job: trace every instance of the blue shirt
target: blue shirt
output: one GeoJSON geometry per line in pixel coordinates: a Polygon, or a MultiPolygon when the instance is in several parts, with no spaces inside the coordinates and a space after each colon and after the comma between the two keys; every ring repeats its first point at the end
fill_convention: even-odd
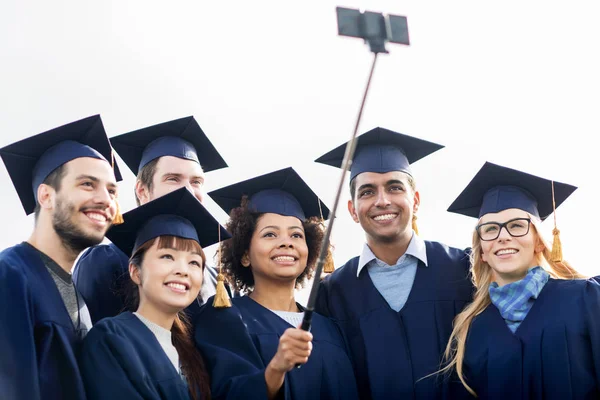
{"type": "Polygon", "coordinates": [[[420,237],[413,232],[413,235],[405,253],[391,266],[376,257],[372,251],[366,243],[360,256],[357,271],[357,278],[365,266],[374,285],[392,309],[396,311],[400,311],[406,302],[413,285],[419,260],[427,267],[427,259],[425,243],[420,237]]]}

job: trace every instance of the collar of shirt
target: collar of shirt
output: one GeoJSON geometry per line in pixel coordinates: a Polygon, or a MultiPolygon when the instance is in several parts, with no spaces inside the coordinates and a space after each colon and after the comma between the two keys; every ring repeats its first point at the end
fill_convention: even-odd
{"type": "MultiPolygon", "coordinates": [[[[427,266],[427,259],[426,248],[424,240],[417,235],[413,231],[413,235],[406,251],[404,255],[399,258],[395,265],[397,265],[401,258],[407,255],[412,256],[423,262],[424,265],[427,266]]],[[[372,261],[376,259],[376,257],[372,251],[366,243],[365,243],[361,254],[359,260],[357,271],[357,278],[364,267],[372,261]]]]}

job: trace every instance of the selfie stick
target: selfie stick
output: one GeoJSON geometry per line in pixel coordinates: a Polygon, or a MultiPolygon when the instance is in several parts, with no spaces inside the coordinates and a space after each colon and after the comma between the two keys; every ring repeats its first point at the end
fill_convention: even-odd
{"type": "Polygon", "coordinates": [[[370,50],[374,54],[372,64],[353,132],[351,139],[347,144],[342,164],[342,174],[338,185],[334,203],[320,249],[314,275],[314,279],[305,311],[301,327],[304,331],[310,331],[313,314],[317,298],[320,279],[329,248],[329,241],[346,173],[350,169],[356,146],[356,138],[374,71],[378,53],[389,53],[385,48],[385,43],[389,42],[409,45],[409,41],[406,17],[372,12],[362,12],[358,10],[337,7],[338,35],[361,38],[369,44],[370,50]]]}

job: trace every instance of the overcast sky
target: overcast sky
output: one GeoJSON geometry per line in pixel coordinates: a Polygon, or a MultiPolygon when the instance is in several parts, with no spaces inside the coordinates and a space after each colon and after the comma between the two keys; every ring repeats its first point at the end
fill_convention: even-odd
{"type": "MultiPolygon", "coordinates": [[[[93,114],[101,115],[109,136],[192,114],[231,167],[207,174],[207,191],[288,166],[294,166],[329,206],[341,171],[312,161],[350,138],[372,56],[361,40],[337,36],[335,9],[337,5],[404,15],[408,18],[411,46],[389,45],[390,54],[379,58],[360,133],[379,126],[445,145],[442,150],[412,165],[422,199],[419,222],[422,237],[460,247],[468,247],[475,220],[445,211],[486,160],[580,187],[557,211],[565,257],[581,271],[591,275],[600,274],[591,250],[596,244],[600,218],[594,207],[598,201],[598,151],[593,145],[600,130],[600,76],[598,2],[551,2],[411,1],[243,1],[34,1],[4,1],[0,9],[0,146],[93,114]]],[[[34,219],[26,217],[4,167],[2,167],[0,200],[4,211],[0,247],[5,248],[29,237],[34,219]]],[[[345,190],[333,234],[337,266],[360,252],[365,238],[359,226],[351,220],[345,207],[349,196],[345,190]]],[[[122,163],[125,178],[120,187],[124,210],[134,207],[133,176],[122,163]]],[[[209,199],[206,206],[224,223],[227,216],[209,199]]],[[[544,225],[549,234],[553,226],[551,217],[544,225]]]]}

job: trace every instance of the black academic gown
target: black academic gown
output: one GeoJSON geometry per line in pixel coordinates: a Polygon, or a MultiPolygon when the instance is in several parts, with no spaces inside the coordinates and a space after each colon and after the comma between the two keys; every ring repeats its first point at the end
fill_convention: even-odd
{"type": "Polygon", "coordinates": [[[0,399],[85,399],[84,388],[79,368],[76,361],[77,348],[80,344],[74,326],[55,283],[36,250],[23,243],[0,252],[0,399]]]}
{"type": "Polygon", "coordinates": [[[89,399],[107,400],[124,399],[157,399],[168,400],[190,399],[187,384],[174,367],[152,332],[133,313],[125,312],[118,316],[104,319],[92,328],[84,340],[80,356],[80,367],[89,399]]]}
{"type": "Polygon", "coordinates": [[[531,399],[579,400],[600,398],[600,285],[594,280],[563,280],[549,279],[524,320],[513,335],[495,305],[490,305],[473,321],[468,334],[464,364],[467,381],[480,398],[520,400],[531,399]]]}
{"type": "MultiPolygon", "coordinates": [[[[266,367],[277,351],[279,340],[285,330],[292,326],[275,314],[257,303],[247,296],[234,298],[232,308],[217,309],[212,306],[212,298],[201,310],[195,322],[195,341],[205,360],[210,373],[212,395],[214,399],[250,399],[263,400],[267,398],[267,392],[264,374],[266,367]]],[[[329,399],[350,400],[357,399],[357,390],[352,370],[341,335],[333,323],[319,314],[314,314],[312,321],[313,349],[308,362],[299,369],[294,369],[286,374],[281,398],[289,400],[302,400],[329,399]]]]}
{"type": "MultiPolygon", "coordinates": [[[[73,279],[77,288],[87,305],[94,325],[103,318],[116,316],[127,308],[124,286],[130,280],[129,273],[129,257],[116,247],[113,243],[95,246],[88,249],[82,254],[76,264],[73,275],[73,279]]],[[[216,287],[216,270],[208,265],[205,271],[201,296],[210,297],[202,294],[206,292],[213,294],[216,287]]],[[[191,304],[186,310],[188,317],[192,320],[202,304],[201,299],[191,304]]]]}
{"type": "Polygon", "coordinates": [[[420,260],[411,291],[404,307],[398,312],[392,309],[375,287],[365,267],[357,278],[358,257],[354,258],[331,274],[321,283],[316,310],[320,313],[330,317],[340,328],[349,346],[361,399],[458,399],[467,397],[467,393],[454,376],[446,377],[439,375],[420,379],[439,370],[442,356],[452,330],[453,319],[472,298],[473,289],[468,276],[470,263],[467,251],[448,247],[439,243],[426,241],[428,267],[424,266],[420,260]]]}

